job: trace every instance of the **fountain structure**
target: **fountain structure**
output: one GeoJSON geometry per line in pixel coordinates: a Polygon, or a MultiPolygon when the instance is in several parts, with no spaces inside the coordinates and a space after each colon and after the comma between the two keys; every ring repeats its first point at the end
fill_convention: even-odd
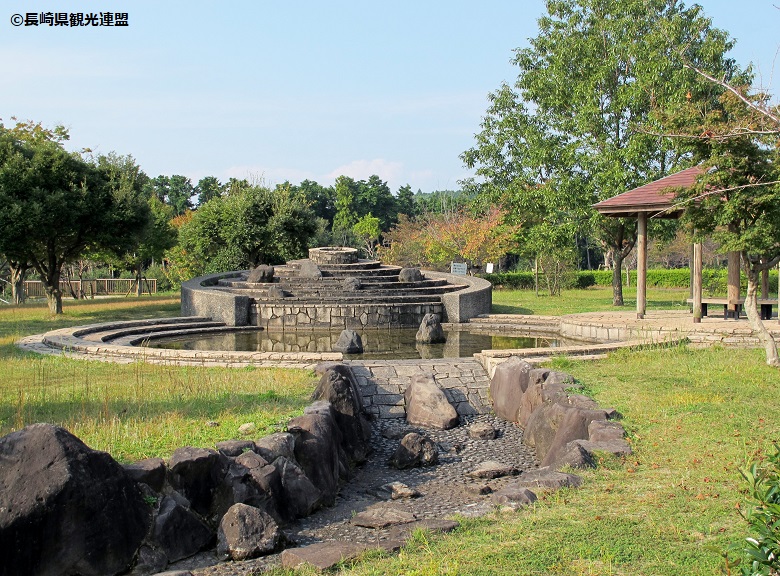
{"type": "Polygon", "coordinates": [[[478,315],[490,313],[492,288],[489,282],[478,278],[386,265],[377,260],[359,259],[356,249],[344,247],[322,247],[309,249],[309,258],[291,261],[274,269],[272,274],[264,273],[264,282],[249,281],[259,275],[246,271],[229,272],[196,278],[182,285],[182,313],[186,316],[205,316],[232,326],[255,326],[270,330],[417,327],[426,313],[438,314],[443,322],[460,323],[478,315]]]}

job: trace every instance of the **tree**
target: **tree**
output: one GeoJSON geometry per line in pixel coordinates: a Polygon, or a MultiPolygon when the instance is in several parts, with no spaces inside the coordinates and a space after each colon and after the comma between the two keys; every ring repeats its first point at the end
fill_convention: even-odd
{"type": "MultiPolygon", "coordinates": [[[[293,191],[301,191],[316,216],[327,221],[329,226],[332,225],[336,212],[335,199],[335,192],[333,187],[328,187],[322,186],[316,182],[306,179],[297,186],[292,186],[293,191]]],[[[290,185],[286,182],[285,185],[290,185]]]]}
{"type": "Polygon", "coordinates": [[[375,246],[381,234],[380,219],[373,216],[370,212],[367,215],[362,217],[353,227],[353,234],[363,242],[366,255],[370,258],[374,258],[375,252],[375,246]]]}
{"type": "Polygon", "coordinates": [[[383,231],[389,230],[392,225],[397,221],[398,210],[395,198],[386,182],[376,175],[371,175],[367,181],[358,181],[358,192],[356,200],[356,212],[359,218],[364,216],[370,213],[376,216],[380,222],[380,229],[383,231]]]}
{"type": "Polygon", "coordinates": [[[193,208],[191,199],[194,194],[194,190],[189,178],[181,175],[174,175],[169,178],[169,186],[166,201],[173,209],[176,216],[182,214],[187,210],[193,208]]]}
{"type": "Polygon", "coordinates": [[[199,207],[213,198],[221,195],[223,187],[217,178],[212,176],[206,176],[199,180],[193,191],[197,196],[197,203],[199,207]]]}
{"type": "Polygon", "coordinates": [[[334,216],[332,230],[333,228],[334,238],[339,237],[343,245],[347,244],[348,238],[353,226],[357,223],[358,217],[356,209],[356,202],[358,194],[358,184],[354,179],[343,175],[336,178],[335,185],[335,205],[336,211],[334,216]]]}
{"type": "Polygon", "coordinates": [[[668,103],[683,101],[688,93],[701,100],[717,98],[718,93],[681,64],[680,47],[687,46],[690,61],[731,78],[736,65],[723,55],[733,46],[726,33],[713,27],[697,5],[687,8],[677,0],[597,0],[549,1],[546,15],[539,19],[539,35],[530,40],[530,47],[516,50],[514,61],[520,72],[513,88],[505,84],[489,96],[490,104],[475,145],[462,155],[463,162],[485,180],[479,187],[490,203],[525,205],[535,222],[543,221],[550,206],[564,206],[579,235],[593,235],[614,255],[613,304],[622,305],[621,265],[636,241],[635,220],[603,218],[590,208],[592,204],[658,178],[691,160],[684,147],[641,128],[654,126],[653,110],[668,103]],[[536,203],[537,184],[548,198],[540,204],[536,203]]]}
{"type": "Polygon", "coordinates": [[[87,162],[79,155],[65,151],[61,143],[67,138],[67,131],[59,128],[48,132],[38,124],[19,123],[10,131],[0,124],[0,207],[0,251],[10,260],[29,263],[41,276],[51,313],[62,313],[61,271],[64,264],[77,258],[89,248],[111,249],[120,247],[128,236],[144,225],[146,215],[138,198],[111,184],[108,175],[99,166],[87,162]]]}
{"type": "Polygon", "coordinates": [[[404,214],[413,219],[417,214],[417,209],[414,194],[409,184],[404,185],[399,188],[396,201],[397,209],[398,214],[404,214]]]}
{"type": "Polygon", "coordinates": [[[289,187],[283,187],[272,190],[261,186],[252,186],[227,196],[214,198],[195,211],[190,219],[182,223],[179,229],[180,255],[193,265],[199,266],[193,273],[219,272],[243,269],[256,266],[261,263],[276,264],[302,256],[308,246],[308,240],[316,230],[315,218],[302,194],[294,191],[289,187]]]}

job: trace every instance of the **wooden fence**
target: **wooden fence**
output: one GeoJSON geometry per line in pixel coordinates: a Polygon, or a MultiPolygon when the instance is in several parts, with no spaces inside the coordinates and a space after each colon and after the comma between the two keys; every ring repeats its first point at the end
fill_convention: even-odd
{"type": "MultiPolygon", "coordinates": [[[[70,285],[75,293],[81,293],[87,298],[95,296],[135,293],[136,289],[136,283],[134,279],[94,279],[96,280],[71,281],[70,285]]],[[[43,282],[39,281],[25,281],[25,290],[28,297],[45,297],[43,282]]],[[[157,280],[153,278],[143,279],[143,293],[157,293],[157,280]]],[[[60,288],[64,296],[71,296],[71,291],[67,281],[60,280],[60,288]]]]}

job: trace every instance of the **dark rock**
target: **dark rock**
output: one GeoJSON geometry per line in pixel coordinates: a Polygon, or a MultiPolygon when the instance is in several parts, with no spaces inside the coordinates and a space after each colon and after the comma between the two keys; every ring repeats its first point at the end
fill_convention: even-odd
{"type": "Polygon", "coordinates": [[[509,506],[515,508],[526,506],[534,503],[537,499],[536,494],[527,488],[519,488],[512,486],[508,486],[492,494],[491,499],[495,504],[509,506]]]}
{"type": "Polygon", "coordinates": [[[619,440],[611,440],[594,442],[586,440],[578,440],[574,441],[587,451],[592,454],[599,452],[610,454],[614,456],[624,456],[629,455],[633,452],[629,443],[621,439],[619,440]]]}
{"type": "Polygon", "coordinates": [[[281,455],[273,462],[273,466],[278,472],[282,486],[284,507],[279,506],[280,514],[292,518],[300,518],[310,515],[322,502],[322,491],[316,487],[295,462],[281,455]]]}
{"type": "Polygon", "coordinates": [[[493,492],[492,488],[488,484],[482,483],[471,483],[467,484],[465,488],[468,493],[479,495],[485,495],[489,494],[493,492]]]}
{"type": "Polygon", "coordinates": [[[593,420],[588,427],[588,440],[595,442],[599,442],[622,441],[625,437],[625,430],[621,423],[608,420],[604,421],[598,420],[593,420]]]}
{"type": "Polygon", "coordinates": [[[118,573],[128,569],[151,525],[152,509],[143,499],[141,491],[120,465],[106,453],[93,450],[63,428],[47,424],[34,424],[0,439],[0,574],[71,575],[97,576],[118,573]]]}
{"type": "Polygon", "coordinates": [[[255,490],[252,497],[246,499],[243,503],[259,508],[267,512],[279,521],[291,521],[296,517],[286,507],[281,477],[276,467],[267,463],[265,459],[253,452],[247,452],[236,458],[236,463],[246,468],[251,479],[244,480],[253,486],[255,490]]]}
{"type": "Polygon", "coordinates": [[[203,520],[186,507],[186,502],[183,498],[170,495],[162,499],[154,527],[153,538],[165,554],[169,562],[174,562],[193,555],[211,545],[214,539],[214,533],[203,520]]]}
{"type": "Polygon", "coordinates": [[[370,506],[363,511],[355,515],[350,521],[353,525],[376,529],[413,522],[417,519],[414,514],[386,504],[382,503],[370,506]]]}
{"type": "Polygon", "coordinates": [[[288,296],[288,293],[280,287],[275,285],[268,288],[267,293],[268,297],[272,299],[282,299],[288,296]]]}
{"type": "Polygon", "coordinates": [[[318,265],[312,261],[308,259],[301,261],[298,271],[298,277],[302,278],[313,279],[318,279],[322,277],[322,273],[318,265]]]}
{"type": "Polygon", "coordinates": [[[369,549],[368,545],[354,542],[338,541],[330,541],[312,544],[304,547],[285,549],[281,555],[281,564],[284,569],[293,569],[306,564],[313,566],[318,571],[325,571],[344,561],[353,559],[369,549]]]}
{"type": "Polygon", "coordinates": [[[279,433],[272,434],[255,441],[255,451],[264,458],[267,462],[271,463],[278,457],[283,456],[289,459],[294,459],[294,438],[290,433],[279,433]]]}
{"type": "Polygon", "coordinates": [[[469,427],[468,433],[470,438],[481,440],[492,440],[496,438],[496,431],[494,427],[486,423],[475,423],[469,427]]]}
{"type": "Polygon", "coordinates": [[[358,291],[362,288],[362,284],[360,279],[356,277],[348,277],[344,279],[342,286],[343,291],[348,292],[353,292],[358,291]]]}
{"type": "Polygon", "coordinates": [[[301,468],[314,485],[322,491],[323,504],[331,505],[335,499],[341,479],[347,477],[346,456],[341,448],[341,433],[336,422],[333,409],[329,403],[324,401],[317,401],[306,408],[302,416],[290,420],[287,427],[289,432],[295,437],[295,457],[301,468]]]}
{"type": "Polygon", "coordinates": [[[331,404],[342,439],[341,445],[351,462],[356,463],[365,462],[371,450],[370,440],[371,436],[371,429],[370,424],[364,414],[364,407],[359,386],[350,367],[342,363],[329,369],[322,377],[313,394],[314,400],[325,400],[331,404]]]}
{"type": "Polygon", "coordinates": [[[254,442],[247,440],[229,440],[216,443],[216,449],[225,456],[230,457],[236,457],[247,451],[254,450],[255,445],[254,442]]]}
{"type": "Polygon", "coordinates": [[[485,461],[477,466],[477,467],[466,475],[473,478],[489,479],[493,479],[501,477],[515,475],[519,474],[518,469],[513,466],[504,464],[496,461],[485,461]]]}
{"type": "Polygon", "coordinates": [[[588,430],[589,424],[595,420],[606,420],[606,413],[602,410],[593,410],[571,407],[565,410],[563,418],[557,428],[553,442],[549,447],[543,445],[541,453],[538,442],[536,447],[537,457],[541,459],[541,466],[546,466],[556,461],[560,451],[564,449],[569,442],[576,440],[587,440],[589,435],[588,430]]]}
{"type": "Polygon", "coordinates": [[[555,490],[566,487],[579,487],[582,482],[581,477],[571,474],[559,472],[549,467],[542,468],[524,471],[516,482],[512,486],[533,489],[555,490]]]}
{"type": "Polygon", "coordinates": [[[424,278],[419,268],[402,268],[399,273],[398,277],[398,281],[402,283],[410,283],[419,282],[423,280],[424,278]]]}
{"type": "Polygon", "coordinates": [[[438,450],[435,443],[428,437],[413,432],[408,434],[402,439],[398,448],[389,461],[389,465],[399,469],[405,469],[417,466],[429,466],[438,463],[438,450]]]}
{"type": "Polygon", "coordinates": [[[583,447],[580,441],[575,441],[568,444],[563,450],[559,451],[555,460],[548,466],[553,469],[558,470],[567,466],[574,469],[593,468],[597,465],[593,454],[583,447]]]}
{"type": "Polygon", "coordinates": [[[175,450],[169,462],[169,482],[172,487],[183,494],[191,503],[192,509],[205,517],[210,513],[215,489],[222,481],[228,469],[228,458],[215,451],[203,448],[185,447],[175,450]]]}
{"type": "Polygon", "coordinates": [[[226,473],[219,485],[215,488],[211,509],[210,518],[216,525],[225,513],[235,504],[241,503],[264,509],[270,513],[276,513],[276,502],[266,490],[258,481],[255,476],[260,475],[262,478],[262,469],[267,467],[267,472],[277,472],[272,466],[268,466],[264,459],[253,452],[247,452],[230,462],[226,473]]]}
{"type": "Polygon", "coordinates": [[[160,458],[149,458],[130,464],[123,465],[123,467],[128,476],[137,482],[146,484],[157,492],[162,491],[165,482],[166,474],[166,469],[164,461],[160,458]]]}
{"type": "Polygon", "coordinates": [[[438,314],[428,313],[423,318],[416,334],[416,342],[427,344],[443,343],[447,341],[438,314]]]}
{"type": "Polygon", "coordinates": [[[218,544],[217,551],[219,555],[227,555],[233,560],[239,561],[257,557],[274,552],[282,544],[283,536],[278,525],[270,515],[260,509],[243,504],[237,503],[230,508],[221,519],[218,532],[218,544]]]}
{"type": "Polygon", "coordinates": [[[349,329],[344,329],[340,334],[338,340],[333,346],[333,351],[349,354],[358,354],[363,352],[363,345],[361,337],[355,330],[349,329]]]}
{"type": "Polygon", "coordinates": [[[457,412],[447,399],[444,393],[438,386],[432,376],[426,375],[415,375],[412,379],[404,394],[406,405],[406,419],[409,424],[420,426],[441,429],[449,429],[458,425],[459,419],[457,412]]]}
{"type": "Polygon", "coordinates": [[[265,265],[260,265],[250,271],[247,277],[247,282],[252,283],[269,283],[273,281],[275,271],[273,266],[265,265]]]}
{"type": "Polygon", "coordinates": [[[500,364],[496,368],[490,384],[490,395],[496,415],[510,422],[517,422],[523,396],[529,385],[529,376],[532,370],[531,365],[517,357],[511,357],[500,364]]]}
{"type": "Polygon", "coordinates": [[[164,570],[168,564],[168,558],[164,551],[157,547],[145,544],[140,547],[138,552],[136,561],[134,566],[130,573],[130,576],[144,576],[150,574],[157,574],[164,570]]]}
{"type": "Polygon", "coordinates": [[[548,382],[549,378],[546,381],[541,383],[530,384],[522,396],[520,402],[520,408],[517,415],[517,421],[522,427],[527,427],[530,417],[536,409],[544,404],[551,404],[567,398],[566,390],[566,386],[562,384],[548,382]]]}

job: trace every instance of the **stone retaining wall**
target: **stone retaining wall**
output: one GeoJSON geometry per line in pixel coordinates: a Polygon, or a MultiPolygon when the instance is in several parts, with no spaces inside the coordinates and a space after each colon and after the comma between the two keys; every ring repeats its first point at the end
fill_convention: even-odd
{"type": "Polygon", "coordinates": [[[233,326],[243,326],[248,324],[250,303],[249,297],[225,291],[215,288],[220,279],[239,277],[241,271],[231,272],[201,276],[183,283],[181,289],[181,312],[183,316],[203,316],[233,326]]]}
{"type": "Polygon", "coordinates": [[[443,306],[438,303],[401,303],[390,305],[383,303],[366,303],[324,304],[298,302],[288,304],[283,301],[273,302],[264,302],[254,301],[249,308],[249,323],[266,329],[351,329],[417,327],[427,313],[442,314],[443,306]]]}
{"type": "Polygon", "coordinates": [[[441,298],[444,307],[443,322],[459,323],[466,322],[471,318],[484,314],[490,314],[492,305],[492,285],[489,281],[473,276],[463,276],[431,271],[423,271],[426,278],[445,279],[452,284],[466,284],[468,288],[455,292],[443,294],[441,298]]]}

